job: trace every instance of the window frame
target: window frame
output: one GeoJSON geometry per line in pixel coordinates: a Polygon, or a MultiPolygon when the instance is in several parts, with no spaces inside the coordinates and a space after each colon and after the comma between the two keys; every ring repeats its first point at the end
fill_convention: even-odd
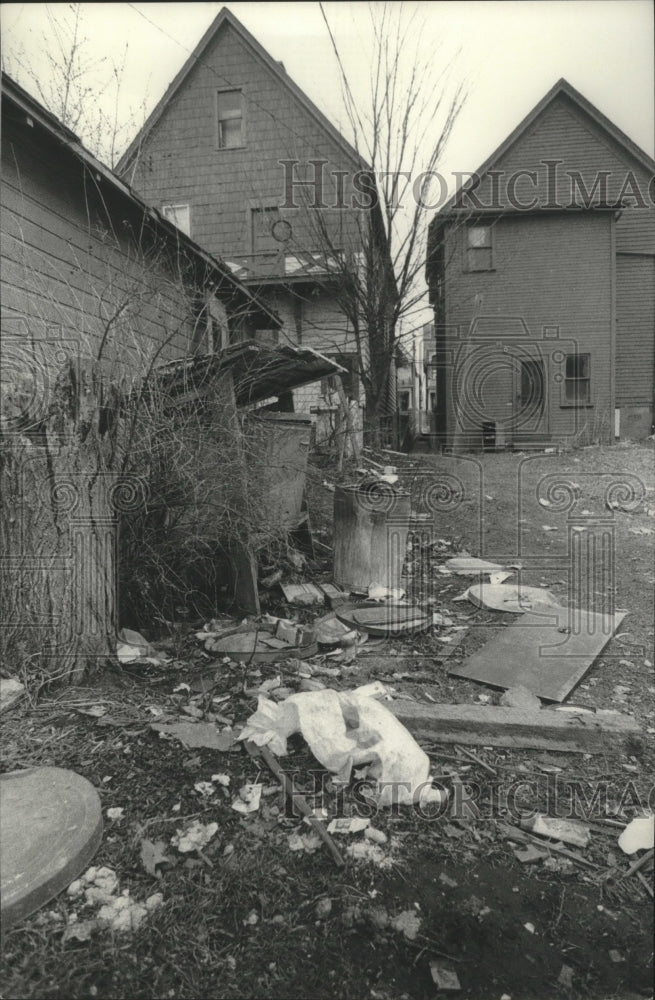
{"type": "Polygon", "coordinates": [[[218,88],[215,92],[215,126],[216,132],[215,136],[216,144],[216,149],[222,152],[246,148],[246,111],[242,88],[234,87],[228,87],[226,88],[218,88]],[[237,145],[223,145],[221,142],[221,122],[235,119],[238,117],[241,123],[241,142],[237,145]],[[219,94],[240,94],[240,115],[230,115],[225,118],[219,118],[219,105],[220,101],[219,94]]]}
{"type": "MultiPolygon", "coordinates": [[[[592,367],[591,363],[592,357],[590,351],[577,351],[564,355],[564,371],[562,381],[562,396],[560,404],[561,408],[593,408],[592,395],[592,367]],[[585,359],[587,375],[567,375],[569,359],[585,359]],[[573,400],[568,397],[568,386],[573,385],[578,386],[586,383],[585,399],[581,399],[577,391],[573,400]]],[[[583,370],[585,362],[582,360],[583,370]]]]}
{"type": "Polygon", "coordinates": [[[163,204],[161,207],[161,213],[164,218],[187,236],[191,238],[191,205],[187,203],[172,204],[163,204]],[[171,218],[166,214],[167,210],[175,212],[181,209],[186,210],[188,222],[188,229],[185,229],[180,226],[171,218]]]}
{"type": "Polygon", "coordinates": [[[490,223],[472,223],[464,226],[464,270],[468,273],[477,273],[495,271],[495,265],[494,226],[490,223]],[[488,231],[488,244],[473,246],[470,242],[470,233],[475,229],[488,231]],[[472,264],[473,255],[476,251],[483,251],[488,252],[489,263],[482,266],[472,264]]]}

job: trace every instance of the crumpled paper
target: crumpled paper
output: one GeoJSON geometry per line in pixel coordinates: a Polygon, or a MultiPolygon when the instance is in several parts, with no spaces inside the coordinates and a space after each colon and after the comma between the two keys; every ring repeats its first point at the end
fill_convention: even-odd
{"type": "Polygon", "coordinates": [[[431,787],[429,775],[430,759],[406,729],[389,710],[371,695],[383,696],[387,693],[381,683],[347,692],[337,692],[330,689],[298,693],[277,704],[260,695],[257,710],[249,718],[240,736],[260,746],[266,745],[278,756],[287,755],[287,737],[300,731],[317,760],[342,781],[348,782],[353,768],[369,764],[367,776],[378,782],[377,805],[410,804],[415,801],[440,801],[446,793],[431,787]]]}

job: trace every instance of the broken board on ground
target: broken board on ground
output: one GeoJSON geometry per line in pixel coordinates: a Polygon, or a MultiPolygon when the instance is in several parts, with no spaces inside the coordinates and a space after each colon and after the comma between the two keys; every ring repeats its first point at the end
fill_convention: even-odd
{"type": "Polygon", "coordinates": [[[3,929],[7,930],[10,926],[37,910],[69,885],[88,864],[98,848],[102,837],[101,803],[98,793],[88,780],[69,770],[52,767],[42,767],[4,774],[0,778],[0,899],[3,929]]]}
{"type": "Polygon", "coordinates": [[[593,712],[583,709],[574,712],[562,709],[527,710],[497,706],[433,704],[429,705],[400,700],[384,703],[415,738],[437,743],[502,747],[506,749],[529,748],[573,752],[601,753],[622,748],[627,741],[640,735],[640,728],[634,717],[610,711],[593,712]]]}
{"type": "Polygon", "coordinates": [[[453,667],[449,674],[505,689],[522,685],[542,699],[557,702],[563,701],[590,667],[621,623],[626,614],[603,615],[582,609],[573,609],[544,606],[512,623],[461,664],[453,667]]]}

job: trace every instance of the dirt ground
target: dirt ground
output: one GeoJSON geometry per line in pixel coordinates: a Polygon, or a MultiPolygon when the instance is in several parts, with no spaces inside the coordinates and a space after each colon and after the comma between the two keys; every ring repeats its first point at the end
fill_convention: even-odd
{"type": "MultiPolygon", "coordinates": [[[[137,901],[161,891],[164,902],[132,933],[98,930],[81,941],[70,930],[89,913],[65,892],[4,935],[1,992],[3,998],[330,998],[418,1000],[450,995],[485,1000],[652,998],[652,865],[626,877],[631,861],[616,845],[622,826],[654,804],[652,779],[655,756],[653,621],[655,510],[653,451],[651,444],[604,449],[595,447],[562,454],[382,457],[397,462],[416,511],[430,514],[412,539],[405,580],[408,591],[454,623],[413,638],[370,645],[376,653],[423,653],[430,659],[417,676],[406,670],[377,673],[360,653],[350,665],[337,657],[311,660],[311,678],[342,691],[374,679],[419,702],[497,703],[500,692],[447,674],[511,617],[453,600],[471,581],[439,572],[445,560],[459,551],[519,566],[522,582],[547,588],[565,604],[575,591],[572,526],[612,538],[601,565],[587,575],[589,593],[628,612],[619,630],[567,700],[574,705],[628,712],[641,724],[641,738],[594,755],[422,743],[431,758],[433,776],[452,794],[447,811],[432,816],[405,806],[373,812],[370,824],[388,837],[372,862],[349,858],[340,870],[325,849],[291,850],[290,837],[309,830],[285,808],[284,796],[261,758],[251,758],[240,743],[225,751],[188,747],[151,729],[153,720],[198,718],[236,727],[256,708],[256,687],[279,676],[281,686],[297,691],[304,670],[297,660],[258,666],[213,658],[193,636],[202,623],[183,619],[156,634],[143,622],[141,632],[171,659],[167,664],[125,664],[84,685],[25,700],[2,717],[3,771],[48,764],[72,769],[90,780],[101,794],[106,829],[93,865],[110,867],[137,901]],[[586,815],[592,840],[569,856],[547,851],[532,863],[520,861],[502,831],[519,813],[551,804],[553,786],[570,798],[572,784],[588,803],[603,790],[586,815]],[[217,824],[217,833],[200,852],[180,853],[170,839],[194,821],[217,824]],[[264,783],[261,808],[243,817],[230,806],[244,782],[264,783]],[[430,963],[439,963],[458,976],[460,991],[444,993],[433,979],[430,963]],[[452,805],[468,788],[475,806],[457,810],[452,805]],[[152,845],[166,860],[152,862],[152,845]]],[[[311,468],[307,494],[318,554],[302,572],[284,568],[287,581],[330,580],[332,538],[330,469],[311,468]]],[[[292,737],[284,763],[309,802],[342,816],[357,813],[352,789],[339,796],[299,737],[292,737]]],[[[266,611],[310,622],[318,611],[291,609],[273,587],[266,598],[266,611]]],[[[342,851],[362,836],[336,837],[342,851]]]]}

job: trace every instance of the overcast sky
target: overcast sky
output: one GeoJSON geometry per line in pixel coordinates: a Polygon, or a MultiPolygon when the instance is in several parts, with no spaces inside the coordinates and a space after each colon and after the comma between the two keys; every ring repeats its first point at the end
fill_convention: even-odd
{"type": "MultiPolygon", "coordinates": [[[[619,0],[479,2],[454,0],[404,4],[426,24],[419,37],[425,56],[453,64],[453,80],[466,82],[469,96],[454,133],[443,165],[444,171],[476,169],[558,79],[563,76],[652,156],[654,139],[654,107],[653,4],[648,0],[619,0]]],[[[94,55],[119,54],[129,42],[122,106],[139,104],[145,92],[150,110],[220,9],[220,3],[87,4],[83,21],[94,55]]],[[[288,73],[333,120],[343,123],[338,71],[318,3],[252,3],[229,3],[229,7],[273,56],[283,61],[288,73]]],[[[325,3],[325,8],[355,92],[366,87],[367,71],[363,57],[369,41],[367,5],[362,3],[325,3]]],[[[3,55],[10,58],[20,50],[45,73],[41,36],[48,23],[44,4],[2,4],[3,55]]],[[[66,13],[67,4],[49,5],[57,14],[66,13]]]]}

